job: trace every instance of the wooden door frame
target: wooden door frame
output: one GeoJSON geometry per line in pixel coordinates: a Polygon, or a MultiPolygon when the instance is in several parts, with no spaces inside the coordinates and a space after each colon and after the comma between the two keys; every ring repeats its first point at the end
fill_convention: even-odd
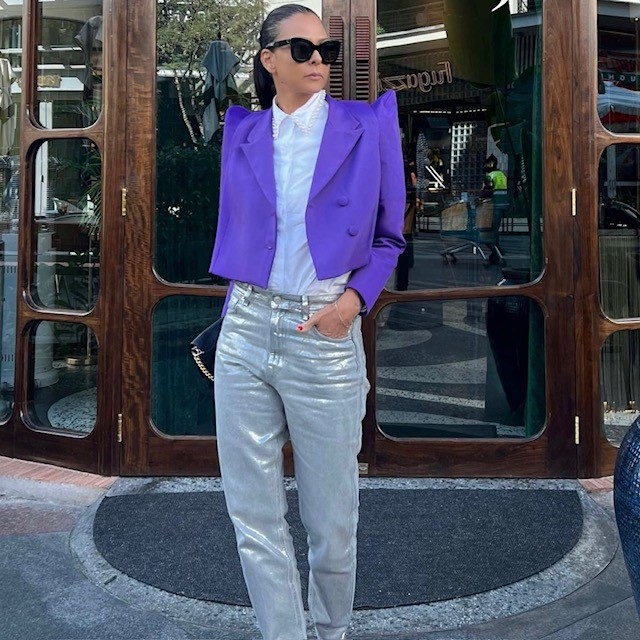
{"type": "Polygon", "coordinates": [[[126,183],[128,191],[128,211],[124,237],[128,257],[124,265],[126,292],[124,303],[124,324],[127,329],[124,334],[122,368],[125,384],[123,390],[123,440],[120,446],[120,475],[219,475],[215,437],[198,436],[171,437],[160,433],[151,422],[151,396],[152,318],[155,305],[170,295],[211,296],[224,297],[226,289],[222,287],[177,284],[164,281],[155,273],[153,259],[155,223],[156,157],[156,34],[150,23],[156,25],[156,0],[128,0],[127,5],[127,90],[126,183]]]}
{"type": "MultiPolygon", "coordinates": [[[[538,281],[519,287],[464,288],[400,294],[385,291],[364,324],[371,387],[364,424],[363,455],[371,475],[418,475],[568,477],[576,475],[576,448],[573,435],[575,408],[575,370],[565,363],[575,363],[574,321],[573,256],[566,243],[550,243],[549,238],[572,238],[574,222],[570,213],[574,166],[572,160],[574,125],[570,93],[565,89],[573,84],[573,17],[565,0],[546,0],[544,23],[544,113],[556,115],[546,120],[544,129],[545,185],[544,191],[546,268],[538,281]],[[375,313],[383,306],[393,301],[474,299],[518,294],[528,296],[539,304],[546,318],[546,353],[547,387],[548,421],[540,437],[520,441],[392,440],[383,436],[375,421],[375,313]]],[[[121,475],[168,474],[208,475],[219,473],[215,437],[171,437],[159,433],[150,422],[152,316],[154,305],[169,295],[224,296],[224,287],[173,284],[162,281],[153,272],[155,153],[156,39],[148,28],[150,16],[155,16],[156,0],[135,0],[127,3],[127,146],[126,182],[129,193],[124,245],[129,249],[124,267],[127,294],[124,303],[125,322],[123,369],[124,440],[121,446],[121,475]]],[[[345,34],[351,34],[355,20],[363,15],[373,21],[370,2],[359,0],[328,0],[329,12],[322,15],[326,23],[336,10],[345,22],[345,34]]],[[[348,78],[353,78],[352,48],[348,45],[343,69],[348,78]]],[[[368,82],[372,87],[375,74],[375,55],[371,58],[368,82]]],[[[343,84],[348,92],[354,90],[352,79],[343,84]]]]}
{"type": "Polygon", "coordinates": [[[581,346],[577,355],[577,413],[580,417],[580,440],[578,467],[580,477],[598,477],[613,474],[618,449],[609,442],[602,428],[603,412],[601,401],[600,356],[602,348],[609,337],[620,330],[640,330],[640,321],[636,319],[613,321],[604,314],[600,301],[600,270],[598,225],[599,181],[598,172],[600,157],[608,146],[614,144],[640,144],[640,134],[615,134],[606,129],[599,119],[597,107],[598,65],[597,0],[581,0],[574,4],[574,30],[582,36],[576,40],[576,59],[586,62],[587,72],[575,76],[575,117],[581,134],[575,137],[574,155],[577,159],[575,178],[577,193],[577,212],[575,228],[576,300],[576,323],[577,343],[581,346]]]}
{"type": "MultiPolygon", "coordinates": [[[[169,295],[224,296],[227,288],[197,285],[187,285],[165,282],[154,273],[153,263],[154,209],[156,170],[155,162],[156,152],[155,128],[156,114],[156,33],[148,28],[151,15],[155,24],[156,0],[137,0],[128,2],[127,15],[127,113],[128,121],[126,143],[127,152],[126,181],[128,192],[128,213],[125,231],[125,246],[129,248],[124,269],[127,294],[124,301],[124,325],[128,328],[124,335],[123,362],[123,440],[121,444],[120,471],[121,475],[142,475],[152,473],[156,475],[219,475],[216,437],[190,436],[171,437],[160,433],[151,421],[151,391],[152,315],[154,307],[169,295]]],[[[348,44],[343,50],[345,78],[353,75],[352,83],[361,80],[350,57],[344,55],[350,48],[348,44]]],[[[345,42],[362,42],[348,21],[341,24],[345,42]]],[[[292,459],[290,449],[285,448],[285,470],[292,472],[292,459]]],[[[341,81],[334,78],[346,91],[349,81],[341,81]]],[[[365,6],[369,0],[357,0],[365,6]]],[[[367,43],[372,50],[376,43],[367,43]]],[[[367,78],[373,87],[373,79],[367,78]]]]}
{"type": "MultiPolygon", "coordinates": [[[[597,68],[597,0],[546,0],[544,7],[544,113],[545,184],[544,188],[546,269],[539,281],[517,288],[449,289],[417,294],[384,292],[364,326],[371,386],[364,425],[363,456],[372,475],[413,475],[587,477],[611,473],[618,450],[605,439],[601,426],[599,354],[604,341],[617,330],[640,330],[640,320],[613,322],[602,313],[598,296],[597,171],[600,154],[611,143],[639,144],[640,135],[613,135],[600,124],[596,106],[597,68]],[[540,437],[525,441],[395,441],[383,436],[375,420],[375,313],[384,305],[395,301],[472,299],[513,294],[527,295],[542,306],[546,321],[547,380],[548,422],[540,437]],[[577,189],[578,216],[570,220],[572,185],[577,189]],[[550,236],[572,239],[574,251],[567,251],[567,243],[549,243],[550,236]],[[574,415],[580,418],[580,446],[574,445],[574,415]],[[567,319],[566,327],[574,327],[574,339],[561,330],[559,318],[567,319]],[[584,60],[590,61],[584,74],[584,60]]],[[[15,404],[9,421],[0,426],[0,453],[105,474],[171,474],[218,473],[215,438],[172,438],[159,434],[150,423],[150,391],[151,317],[153,306],[169,294],[224,296],[224,289],[165,283],[154,277],[152,259],[130,260],[123,248],[141,242],[150,258],[154,219],[148,202],[153,202],[155,185],[155,35],[148,28],[150,15],[155,15],[155,0],[104,0],[105,29],[114,35],[105,44],[105,79],[103,112],[99,120],[87,130],[43,130],[34,119],[38,0],[25,0],[23,8],[23,96],[21,112],[21,173],[15,393],[15,404]],[[103,217],[100,300],[94,311],[83,314],[38,309],[29,296],[34,273],[30,257],[33,249],[31,169],[37,144],[43,139],[91,137],[103,153],[103,217]],[[34,430],[27,412],[33,356],[28,325],[41,321],[83,322],[93,329],[100,345],[98,425],[86,438],[75,438],[34,430]],[[130,189],[127,220],[119,215],[122,186],[130,189]],[[119,413],[124,413],[124,440],[118,444],[116,424],[119,413]],[[125,278],[128,285],[127,297],[122,296],[125,278]],[[126,123],[122,117],[122,105],[126,105],[126,123]]],[[[342,15],[345,37],[353,40],[354,14],[372,16],[369,0],[324,0],[324,18],[342,15]]],[[[344,59],[344,98],[353,97],[356,87],[351,55],[344,59]]],[[[375,76],[375,44],[372,39],[371,77],[375,76]]]]}
{"type": "MultiPolygon", "coordinates": [[[[573,144],[574,126],[569,87],[573,87],[573,25],[571,12],[567,12],[567,0],[545,0],[543,19],[543,113],[547,115],[543,128],[544,220],[544,245],[546,266],[542,275],[533,283],[516,287],[487,287],[447,289],[398,293],[385,290],[363,325],[369,376],[372,387],[367,402],[367,414],[364,421],[363,449],[371,475],[576,477],[577,448],[574,439],[575,391],[574,270],[573,254],[560,239],[573,238],[574,223],[571,214],[573,175],[573,144]],[[525,295],[538,303],[545,317],[546,384],[547,418],[544,430],[539,436],[514,442],[505,440],[393,439],[384,435],[376,422],[375,412],[376,362],[375,314],[384,306],[392,302],[466,300],[507,295],[525,295]]],[[[350,18],[353,22],[358,11],[366,12],[375,25],[375,14],[371,15],[371,4],[353,0],[350,18]]],[[[325,0],[326,9],[332,10],[341,0],[325,0]]],[[[378,62],[373,55],[371,76],[375,77],[378,62]]]]}
{"type": "Polygon", "coordinates": [[[124,258],[122,247],[122,222],[120,214],[120,191],[124,176],[124,131],[119,109],[124,101],[124,79],[126,70],[125,11],[119,10],[124,0],[103,0],[104,40],[103,63],[104,73],[102,113],[94,124],[84,129],[43,129],[36,120],[37,95],[36,91],[39,0],[25,0],[23,5],[22,78],[19,209],[19,239],[17,289],[15,400],[13,412],[8,423],[1,430],[0,451],[16,457],[103,474],[117,473],[115,453],[115,426],[120,404],[121,372],[119,364],[121,349],[121,324],[118,313],[122,308],[122,265],[124,258]],[[45,309],[39,308],[32,296],[35,278],[33,255],[36,233],[32,214],[34,203],[33,168],[38,147],[45,140],[89,138],[98,146],[102,159],[102,212],[100,271],[100,289],[96,307],[87,313],[45,309]],[[34,324],[42,321],[81,323],[91,328],[98,343],[98,417],[94,428],[86,437],[78,437],[52,430],[45,430],[36,425],[29,412],[29,401],[33,393],[34,350],[31,337],[34,324]]]}

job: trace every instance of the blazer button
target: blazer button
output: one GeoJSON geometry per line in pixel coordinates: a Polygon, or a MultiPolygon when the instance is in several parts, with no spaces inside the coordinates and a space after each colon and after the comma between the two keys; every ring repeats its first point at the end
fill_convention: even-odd
{"type": "Polygon", "coordinates": [[[349,235],[354,236],[356,236],[357,235],[359,231],[357,226],[353,225],[351,225],[348,229],[348,231],[349,235]]]}
{"type": "Polygon", "coordinates": [[[347,206],[349,202],[349,198],[346,196],[341,196],[338,198],[338,202],[339,206],[347,206]]]}

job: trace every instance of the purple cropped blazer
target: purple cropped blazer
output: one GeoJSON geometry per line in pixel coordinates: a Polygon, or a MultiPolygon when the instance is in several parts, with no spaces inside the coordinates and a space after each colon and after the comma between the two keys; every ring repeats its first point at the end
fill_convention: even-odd
{"type": "MultiPolygon", "coordinates": [[[[403,226],[405,202],[404,172],[395,92],[387,92],[372,104],[354,101],[338,101],[328,96],[329,112],[312,181],[306,214],[306,229],[310,253],[319,279],[327,279],[351,271],[348,287],[355,289],[364,301],[368,311],[372,308],[404,249],[403,226]]],[[[218,225],[210,272],[227,279],[247,282],[263,288],[267,288],[276,244],[276,193],[271,109],[255,112],[233,105],[226,113],[222,150],[222,168],[218,225]]]]}

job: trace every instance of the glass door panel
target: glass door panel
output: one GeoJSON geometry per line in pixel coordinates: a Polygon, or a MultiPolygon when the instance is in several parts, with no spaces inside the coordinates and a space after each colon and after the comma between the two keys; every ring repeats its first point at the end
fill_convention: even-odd
{"type": "Polygon", "coordinates": [[[208,273],[217,224],[220,156],[224,114],[230,104],[240,104],[249,108],[257,103],[252,86],[252,58],[263,16],[263,2],[248,0],[235,9],[235,5],[210,5],[192,19],[189,3],[176,3],[172,9],[159,5],[157,13],[157,143],[156,168],[157,176],[154,265],[158,276],[171,283],[226,284],[208,273]],[[228,66],[221,78],[223,58],[228,66]]]}
{"type": "MultiPolygon", "coordinates": [[[[380,89],[397,91],[406,162],[406,236],[414,242],[388,283],[389,316],[384,327],[384,309],[366,324],[366,346],[376,348],[378,396],[371,405],[385,438],[377,431],[371,413],[365,419],[364,455],[373,473],[549,474],[571,473],[575,463],[572,403],[561,404],[544,431],[544,357],[535,361],[543,375],[531,376],[535,352],[557,359],[571,353],[573,347],[557,348],[573,327],[560,332],[558,325],[572,322],[568,300],[573,282],[561,288],[557,271],[568,264],[560,252],[549,254],[554,277],[548,290],[544,273],[543,232],[560,238],[559,207],[547,199],[549,217],[543,221],[542,139],[551,135],[542,128],[542,79],[571,76],[571,14],[561,0],[544,3],[551,19],[560,19],[561,35],[550,39],[570,68],[551,59],[542,78],[541,3],[507,3],[494,13],[495,1],[379,1],[377,25],[369,24],[376,43],[380,89]],[[393,291],[413,290],[413,299],[429,298],[429,321],[442,316],[440,329],[424,329],[439,337],[450,330],[448,339],[421,340],[422,355],[416,363],[414,342],[423,331],[411,324],[425,303],[402,303],[393,291]],[[398,428],[434,425],[439,408],[445,426],[463,426],[467,432],[407,442],[398,428]],[[433,406],[432,397],[471,401],[473,412],[464,415],[433,406]],[[468,300],[469,293],[443,292],[440,311],[433,302],[434,290],[476,286],[479,299],[468,300]],[[437,364],[444,383],[434,381],[434,372],[407,370],[437,364]],[[482,427],[481,441],[468,433],[469,422],[482,427]],[[429,363],[436,344],[448,357],[429,363]],[[392,11],[402,9],[404,22],[391,24],[392,11]],[[557,313],[544,324],[541,315],[550,309],[557,313]],[[429,398],[406,398],[406,392],[427,394],[429,398]],[[470,360],[473,380],[463,378],[470,360]],[[508,379],[515,362],[519,375],[508,379]],[[562,459],[553,458],[552,446],[562,459]]],[[[189,359],[188,340],[218,315],[225,284],[207,274],[216,225],[220,151],[226,107],[233,102],[253,106],[250,66],[256,39],[253,25],[217,11],[186,21],[191,4],[142,2],[127,4],[128,64],[144,71],[127,79],[131,113],[127,133],[129,200],[132,210],[141,212],[139,227],[126,235],[125,285],[141,297],[126,294],[123,373],[132,383],[122,391],[126,440],[129,421],[141,428],[121,451],[123,467],[129,473],[198,473],[215,468],[214,421],[209,388],[189,359]],[[226,85],[227,95],[213,101],[205,55],[213,45],[240,59],[226,85]],[[136,173],[155,154],[155,183],[136,173]],[[148,16],[156,15],[157,39],[148,35],[148,16]],[[149,94],[158,100],[149,114],[147,108],[149,94]],[[156,139],[149,135],[147,126],[156,126],[156,139]]],[[[327,1],[327,22],[344,24],[346,42],[344,94],[350,96],[362,78],[364,48],[356,48],[355,26],[361,35],[374,12],[371,3],[347,3],[338,10],[327,1]]],[[[571,82],[559,100],[544,102],[554,108],[561,147],[570,150],[571,82]]],[[[561,166],[556,176],[548,175],[547,190],[554,189],[564,174],[561,166]]],[[[262,19],[262,5],[255,15],[256,27],[262,19]]],[[[550,385],[549,402],[557,400],[550,385]]]]}
{"type": "Polygon", "coordinates": [[[397,303],[384,308],[377,317],[377,375],[376,394],[377,422],[385,435],[396,438],[522,438],[534,436],[543,428],[545,416],[545,376],[544,348],[537,348],[543,338],[533,338],[544,323],[539,307],[530,299],[521,295],[496,298],[438,302],[397,303]]]}
{"type": "Polygon", "coordinates": [[[541,85],[542,17],[538,3],[518,3],[518,10],[510,10],[511,2],[492,12],[496,2],[486,0],[470,3],[460,0],[405,1],[400,8],[395,0],[378,0],[378,92],[395,90],[399,105],[404,150],[406,198],[404,234],[408,245],[387,285],[389,289],[406,290],[495,285],[501,283],[521,284],[535,280],[540,274],[544,263],[542,236],[543,231],[541,153],[541,85]]]}
{"type": "Polygon", "coordinates": [[[610,442],[616,446],[620,445],[628,429],[640,416],[640,356],[640,331],[620,331],[612,335],[606,340],[601,353],[601,380],[602,422],[604,434],[610,442]]]}
{"type": "MultiPolygon", "coordinates": [[[[542,3],[505,3],[496,10],[495,1],[429,0],[425,2],[378,0],[378,92],[395,91],[398,102],[404,155],[406,196],[404,236],[408,244],[386,286],[391,292],[470,287],[516,286],[534,282],[543,271],[542,44],[542,3]]],[[[542,309],[530,298],[516,295],[455,301],[397,302],[381,310],[377,318],[377,377],[376,418],[381,431],[390,438],[524,439],[541,434],[546,418],[544,320],[542,309]]]]}
{"type": "Polygon", "coordinates": [[[35,115],[42,126],[48,128],[80,128],[87,127],[96,122],[102,110],[103,94],[103,9],[101,0],[91,0],[74,4],[59,1],[41,0],[39,4],[39,24],[37,92],[38,111],[35,115]]]}
{"type": "Polygon", "coordinates": [[[13,408],[15,373],[16,323],[19,203],[18,194],[19,170],[19,115],[21,107],[21,94],[19,82],[22,65],[22,2],[18,1],[6,6],[0,14],[0,97],[0,324],[2,331],[2,339],[0,349],[0,423],[8,418],[13,408]]]}
{"type": "Polygon", "coordinates": [[[210,381],[202,376],[196,367],[188,347],[191,340],[209,325],[220,317],[224,300],[220,297],[186,296],[171,296],[160,301],[153,313],[153,361],[151,403],[153,424],[158,431],[165,435],[174,436],[196,435],[215,436],[215,419],[213,399],[213,387],[210,381]]]}
{"type": "MultiPolygon", "coordinates": [[[[598,167],[598,241],[599,299],[602,310],[609,320],[602,323],[610,329],[611,321],[638,321],[640,314],[640,144],[609,144],[602,152],[598,167]]],[[[597,38],[598,42],[597,71],[597,116],[601,124],[612,133],[621,135],[640,134],[640,0],[609,2],[599,0],[597,4],[597,38]]],[[[601,426],[603,434],[612,445],[618,447],[629,427],[640,415],[636,407],[638,396],[638,364],[640,360],[640,343],[637,330],[622,330],[611,334],[601,347],[599,372],[600,376],[601,426]]],[[[611,453],[603,448],[601,455],[610,457],[611,453]]]]}
{"type": "Polygon", "coordinates": [[[34,214],[36,234],[34,299],[40,307],[79,311],[88,311],[94,307],[99,293],[99,254],[102,207],[101,186],[102,165],[100,153],[95,143],[86,138],[49,140],[41,145],[36,156],[34,181],[35,189],[35,209],[34,214]]]}
{"type": "MultiPolygon", "coordinates": [[[[216,231],[220,173],[220,158],[225,112],[230,104],[240,104],[249,108],[257,103],[252,88],[252,60],[264,9],[262,1],[249,0],[237,6],[209,6],[192,19],[190,5],[177,3],[171,10],[159,3],[157,14],[157,111],[154,269],[156,274],[168,284],[227,285],[226,281],[208,273],[216,231]],[[212,83],[222,70],[217,64],[223,56],[232,61],[227,75],[220,79],[221,90],[214,92],[212,83]]],[[[189,341],[220,316],[224,299],[221,295],[214,297],[172,295],[159,301],[153,312],[153,340],[151,374],[151,417],[154,427],[164,436],[215,436],[215,421],[211,383],[199,375],[188,349],[189,341]]]]}
{"type": "MultiPolygon", "coordinates": [[[[599,170],[599,215],[598,219],[600,294],[600,303],[605,314],[612,320],[627,320],[640,317],[640,145],[619,144],[607,147],[601,156],[599,170]]],[[[600,366],[602,405],[602,423],[605,436],[612,444],[619,446],[625,432],[639,415],[636,409],[638,370],[640,359],[640,344],[637,331],[619,331],[609,337],[602,348],[600,366]]]]}
{"type": "Polygon", "coordinates": [[[612,319],[640,318],[640,240],[640,146],[624,144],[608,146],[601,156],[599,170],[599,213],[598,226],[600,265],[600,298],[603,311],[612,319]]]}
{"type": "Polygon", "coordinates": [[[640,1],[598,2],[598,114],[603,125],[614,133],[640,133],[640,103],[638,92],[640,88],[640,62],[639,39],[640,1]]]}
{"type": "Polygon", "coordinates": [[[53,431],[61,435],[86,437],[94,428],[97,416],[98,383],[97,360],[98,347],[95,335],[85,324],[46,321],[35,324],[31,329],[31,338],[33,345],[33,371],[30,387],[32,391],[28,401],[28,414],[34,430],[53,431]]]}

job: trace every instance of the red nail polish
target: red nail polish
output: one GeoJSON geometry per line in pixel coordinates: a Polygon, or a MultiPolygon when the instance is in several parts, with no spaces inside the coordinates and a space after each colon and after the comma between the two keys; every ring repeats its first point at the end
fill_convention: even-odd
{"type": "Polygon", "coordinates": [[[300,325],[298,325],[297,328],[298,331],[302,331],[303,329],[304,328],[300,325]]]}

